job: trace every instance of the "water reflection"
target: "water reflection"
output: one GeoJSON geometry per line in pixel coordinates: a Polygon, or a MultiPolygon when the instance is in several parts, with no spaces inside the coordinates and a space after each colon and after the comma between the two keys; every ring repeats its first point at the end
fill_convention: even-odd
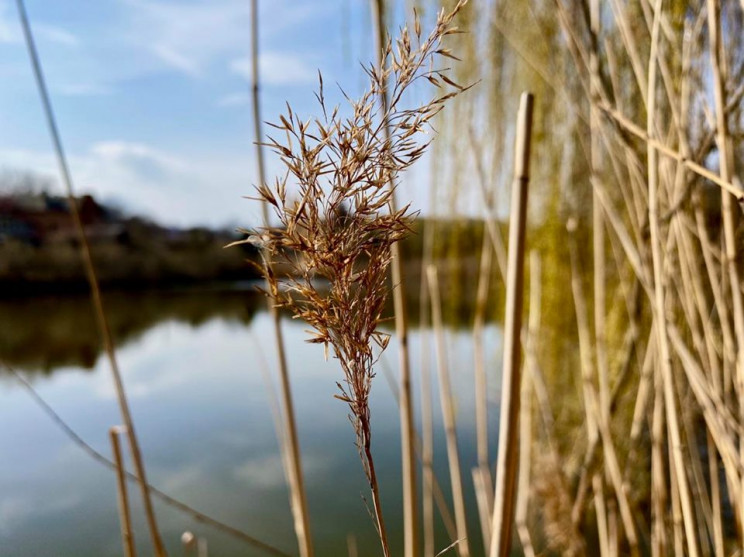
{"type": "MultiPolygon", "coordinates": [[[[25,297],[0,300],[0,360],[19,369],[49,373],[58,367],[73,366],[89,370],[93,367],[101,351],[101,342],[92,307],[88,296],[63,296],[25,297]]],[[[114,292],[106,295],[104,301],[111,330],[117,346],[122,347],[136,340],[149,329],[165,321],[181,322],[195,327],[217,317],[245,324],[249,323],[260,304],[265,303],[262,297],[249,284],[230,288],[187,290],[167,290],[147,292],[114,292]]]]}
{"type": "MultiPolygon", "coordinates": [[[[266,387],[259,365],[264,357],[273,365],[273,337],[263,298],[248,290],[107,295],[108,313],[119,348],[119,358],[152,483],[177,498],[292,554],[296,552],[290,512],[266,387]]],[[[114,475],[87,456],[54,426],[9,375],[0,377],[0,479],[0,555],[120,556],[114,475]]],[[[106,430],[120,421],[108,368],[98,350],[99,342],[87,297],[5,301],[0,306],[0,357],[31,374],[35,388],[84,439],[104,454],[110,454],[106,430]]],[[[374,530],[360,496],[368,494],[344,405],[332,398],[339,373],[335,362],[323,362],[322,348],[304,343],[304,325],[288,319],[284,321],[314,536],[319,556],[345,555],[347,533],[357,536],[361,555],[378,555],[374,530]]],[[[402,545],[402,513],[398,414],[394,398],[381,376],[372,390],[374,448],[382,484],[383,503],[393,545],[402,545]]],[[[470,485],[468,471],[475,462],[472,367],[472,350],[469,331],[451,325],[448,332],[465,486],[470,485]]],[[[185,528],[208,537],[211,555],[262,555],[244,544],[190,520],[173,509],[156,503],[163,534],[173,555],[179,554],[178,539],[185,528]]],[[[496,416],[499,331],[494,324],[486,330],[491,381],[491,418],[496,416]]],[[[440,416],[436,413],[435,459],[443,489],[447,493],[446,455],[440,416]]],[[[137,493],[131,490],[139,554],[150,554],[137,493]]],[[[411,340],[415,370],[421,361],[421,331],[414,331],[411,340]]],[[[394,342],[385,356],[390,363],[398,361],[394,342]]],[[[475,552],[479,537],[474,521],[470,530],[475,552]]],[[[471,518],[475,518],[473,490],[468,489],[471,518]]],[[[447,538],[442,530],[437,540],[443,548],[447,538]]]]}

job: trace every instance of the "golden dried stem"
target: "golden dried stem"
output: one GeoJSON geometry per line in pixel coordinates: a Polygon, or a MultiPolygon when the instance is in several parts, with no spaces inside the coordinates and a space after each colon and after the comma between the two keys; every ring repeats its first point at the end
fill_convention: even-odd
{"type": "Polygon", "coordinates": [[[520,336],[521,332],[524,267],[524,248],[525,244],[533,104],[534,100],[530,93],[524,93],[521,98],[517,122],[514,177],[512,196],[506,288],[503,367],[502,394],[498,456],[491,543],[489,557],[505,557],[510,552],[516,488],[516,475],[519,457],[517,441],[521,376],[520,372],[521,354],[520,336]]]}
{"type": "Polygon", "coordinates": [[[125,557],[135,557],[136,553],[129,506],[125,472],[119,440],[119,434],[123,432],[122,426],[114,426],[109,429],[109,435],[112,448],[113,459],[116,466],[117,488],[117,503],[120,520],[121,535],[124,552],[125,557]]]}
{"type": "MultiPolygon", "coordinates": [[[[734,330],[736,335],[735,382],[737,397],[741,401],[744,396],[744,307],[737,265],[737,245],[733,198],[731,194],[723,192],[721,197],[724,231],[724,245],[725,257],[723,266],[728,275],[731,293],[734,330]]],[[[708,0],[707,5],[711,63],[713,71],[713,79],[717,129],[717,142],[719,153],[721,179],[726,182],[731,181],[734,168],[726,112],[726,104],[721,55],[724,47],[721,40],[720,3],[714,0],[708,0]]],[[[734,505],[740,530],[739,551],[744,553],[744,502],[739,498],[734,505]]],[[[742,469],[740,482],[744,483],[744,436],[740,435],[739,442],[739,461],[742,469]]],[[[739,422],[744,424],[744,404],[739,403],[739,422]]]]}
{"type": "Polygon", "coordinates": [[[435,265],[430,265],[427,269],[427,274],[431,300],[432,319],[435,333],[440,396],[445,432],[451,484],[455,513],[458,541],[457,549],[460,557],[468,557],[470,553],[467,532],[466,516],[460,462],[457,441],[454,401],[450,383],[441,310],[441,301],[437,271],[435,265]]]}
{"type": "Polygon", "coordinates": [[[115,346],[107,318],[91,252],[79,212],[77,202],[75,198],[73,184],[42,70],[23,0],[16,0],[25,40],[45,114],[48,127],[53,142],[60,174],[65,188],[69,208],[80,244],[80,248],[86,275],[89,285],[97,323],[100,331],[111,370],[120,411],[126,429],[131,453],[141,492],[154,552],[157,557],[164,557],[166,553],[159,531],[146,477],[144,464],[129,407],[115,352],[115,346]]]}
{"type": "MultiPolygon", "coordinates": [[[[290,491],[290,499],[296,535],[301,557],[310,557],[314,555],[308,510],[294,408],[281,323],[276,301],[270,296],[267,300],[269,313],[271,317],[276,345],[282,407],[284,433],[279,440],[282,449],[290,491]]],[[[258,54],[259,50],[258,23],[258,0],[251,0],[251,49],[252,71],[252,102],[259,184],[266,186],[263,151],[260,141],[262,140],[259,86],[258,54]]],[[[267,202],[262,203],[263,226],[268,226],[269,220],[267,202]]],[[[268,274],[271,267],[271,256],[267,255],[263,260],[268,274]]]]}
{"type": "MultiPolygon", "coordinates": [[[[681,442],[680,430],[667,328],[665,293],[665,285],[663,279],[663,267],[664,263],[661,245],[658,208],[659,198],[659,173],[657,148],[649,142],[648,149],[649,216],[653,273],[654,297],[653,301],[655,330],[657,335],[657,342],[665,409],[671,444],[672,458],[684,521],[687,548],[691,557],[697,557],[698,551],[697,538],[691,496],[685,468],[683,449],[681,442]]],[[[648,68],[647,133],[649,140],[655,136],[656,100],[656,78],[660,23],[661,0],[656,0],[648,68]]]]}
{"type": "MultiPolygon", "coordinates": [[[[417,486],[414,444],[415,430],[413,415],[413,400],[411,388],[411,377],[408,341],[408,329],[405,298],[406,292],[404,279],[401,268],[400,245],[396,243],[391,246],[392,263],[391,267],[396,336],[398,340],[398,345],[400,373],[400,416],[403,493],[404,535],[404,557],[415,557],[419,554],[417,486]]],[[[382,70],[385,62],[383,57],[387,36],[384,23],[384,0],[371,0],[377,67],[382,70]]],[[[384,113],[388,113],[389,97],[387,79],[382,84],[381,99],[384,113]]],[[[397,210],[392,181],[389,185],[391,192],[391,207],[393,213],[397,210]]],[[[386,141],[390,139],[390,123],[386,120],[383,127],[386,141]]]]}

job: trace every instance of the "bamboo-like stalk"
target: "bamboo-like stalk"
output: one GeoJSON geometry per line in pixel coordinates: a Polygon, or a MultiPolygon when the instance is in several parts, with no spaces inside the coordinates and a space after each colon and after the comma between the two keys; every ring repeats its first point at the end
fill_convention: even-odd
{"type": "Polygon", "coordinates": [[[594,496],[594,502],[597,515],[597,528],[599,548],[599,553],[601,557],[610,557],[608,522],[607,499],[605,495],[605,487],[604,480],[601,474],[598,472],[592,476],[592,488],[594,496]]]}
{"type": "MultiPolygon", "coordinates": [[[[600,419],[606,422],[609,418],[609,378],[606,339],[606,268],[604,219],[602,206],[597,197],[596,191],[600,178],[602,160],[599,135],[600,117],[596,103],[592,102],[590,109],[591,151],[591,172],[590,179],[593,187],[592,206],[593,257],[595,350],[599,390],[600,419]]],[[[599,94],[599,62],[598,45],[600,29],[599,0],[590,0],[590,14],[592,37],[592,47],[590,53],[590,74],[592,99],[596,99],[599,94]]]]}
{"type": "MultiPolygon", "coordinates": [[[[433,484],[434,480],[433,461],[433,426],[430,351],[428,324],[429,320],[427,310],[429,294],[426,268],[432,257],[434,238],[434,225],[425,221],[423,233],[423,251],[421,265],[420,293],[419,302],[420,307],[419,332],[421,340],[421,353],[420,364],[421,368],[420,389],[421,425],[422,505],[423,539],[423,557],[432,557],[435,552],[434,507],[433,484]]],[[[396,395],[398,401],[400,396],[396,395]]]]}
{"type": "Polygon", "coordinates": [[[608,501],[608,536],[609,552],[612,557],[619,557],[619,532],[616,500],[610,498],[608,501]]]}
{"type": "MultiPolygon", "coordinates": [[[[736,392],[740,401],[744,395],[744,306],[737,266],[737,246],[732,195],[723,191],[721,199],[723,218],[725,259],[723,266],[728,275],[733,305],[732,309],[736,342],[735,368],[736,392]]],[[[729,182],[733,174],[732,154],[730,148],[730,140],[725,109],[726,104],[721,55],[723,46],[720,36],[721,27],[720,16],[721,4],[713,0],[708,0],[707,4],[711,62],[712,66],[717,129],[718,133],[717,141],[720,163],[720,174],[723,181],[729,182]]],[[[739,552],[744,552],[744,504],[740,500],[734,505],[740,529],[739,552]]],[[[739,462],[741,467],[740,478],[744,484],[744,436],[739,437],[739,462]]],[[[744,404],[739,403],[739,422],[744,424],[744,404]]]]}
{"type": "Polygon", "coordinates": [[[499,443],[490,553],[490,557],[505,557],[510,552],[516,490],[516,475],[519,460],[517,439],[518,435],[519,402],[521,379],[520,369],[521,357],[521,332],[525,243],[533,105],[534,99],[531,93],[523,93],[517,118],[514,178],[512,190],[511,218],[510,222],[506,290],[502,392],[499,443]]]}
{"type": "Polygon", "coordinates": [[[714,443],[711,432],[709,430],[706,434],[706,438],[708,454],[708,460],[709,480],[711,487],[711,507],[713,514],[713,530],[712,534],[714,543],[715,555],[723,555],[725,550],[721,506],[721,496],[718,461],[714,443]]]}
{"type": "MultiPolygon", "coordinates": [[[[667,555],[667,547],[666,530],[665,526],[667,495],[663,450],[664,438],[664,395],[661,374],[657,364],[654,370],[654,389],[653,410],[651,426],[651,439],[652,443],[651,456],[651,489],[652,517],[651,549],[652,557],[659,557],[667,555]]],[[[654,323],[654,329],[658,326],[654,323]]],[[[656,358],[658,363],[658,354],[656,358]]]]}
{"type": "MultiPolygon", "coordinates": [[[[571,284],[577,323],[579,344],[579,353],[582,381],[582,390],[587,437],[590,446],[599,442],[600,435],[599,415],[593,410],[597,407],[595,389],[593,381],[590,330],[588,322],[586,302],[581,281],[581,276],[575,239],[571,238],[569,249],[571,273],[571,284]]],[[[604,489],[602,478],[595,470],[591,477],[585,475],[581,478],[587,485],[580,484],[576,501],[582,500],[584,490],[588,488],[588,483],[591,478],[591,485],[594,495],[594,503],[601,554],[607,556],[607,521],[606,510],[603,493],[604,489]]],[[[575,503],[572,512],[572,522],[577,529],[581,519],[580,506],[575,503]]],[[[576,224],[573,218],[569,223],[568,229],[569,233],[573,234],[576,224]]],[[[585,461],[592,457],[591,453],[587,453],[585,461]]]]}
{"type": "Polygon", "coordinates": [[[532,381],[533,371],[537,366],[537,341],[539,334],[540,323],[541,287],[541,261],[538,252],[533,250],[530,254],[529,268],[530,272],[530,294],[525,365],[525,371],[522,383],[521,393],[520,422],[520,458],[517,491],[517,500],[515,516],[515,523],[525,556],[534,557],[535,553],[527,521],[530,496],[530,481],[532,438],[532,381]]]}
{"type": "Polygon", "coordinates": [[[615,121],[621,128],[640,139],[659,153],[683,165],[689,170],[702,177],[711,181],[740,202],[744,200],[744,191],[737,187],[733,182],[725,180],[720,176],[691,159],[687,158],[684,154],[649,134],[627,117],[612,106],[609,102],[602,100],[598,104],[604,113],[615,121]]]}
{"type": "MultiPolygon", "coordinates": [[[[671,444],[672,460],[675,470],[675,479],[678,486],[688,552],[691,557],[698,557],[698,547],[692,502],[686,474],[674,388],[674,382],[667,329],[665,294],[663,278],[663,255],[661,249],[658,208],[659,196],[658,157],[656,148],[648,144],[649,217],[654,287],[654,320],[659,350],[659,364],[663,386],[664,404],[671,444]]],[[[656,0],[655,5],[648,73],[647,127],[646,132],[649,138],[653,138],[655,134],[656,102],[656,77],[659,34],[661,19],[661,0],[656,0]]]]}
{"type": "MultiPolygon", "coordinates": [[[[597,196],[599,186],[602,160],[600,150],[600,120],[596,100],[600,95],[599,48],[600,22],[600,10],[598,0],[591,0],[590,5],[591,48],[590,53],[590,92],[592,100],[590,111],[591,149],[591,173],[590,178],[593,188],[592,226],[593,240],[594,316],[596,367],[597,371],[599,390],[597,419],[607,459],[606,466],[607,479],[612,482],[619,500],[627,534],[633,551],[637,551],[634,525],[622,485],[619,468],[610,437],[610,402],[609,369],[606,338],[606,267],[604,218],[602,205],[597,196]]],[[[617,538],[614,523],[616,519],[614,511],[607,515],[607,522],[599,519],[600,533],[604,532],[606,551],[611,555],[617,538]]],[[[601,486],[599,479],[595,477],[594,484],[601,486]]],[[[614,504],[607,512],[614,509],[614,504]]]]}
{"type": "Polygon", "coordinates": [[[491,530],[491,517],[493,510],[493,482],[490,471],[488,444],[487,380],[484,350],[484,333],[488,298],[494,253],[499,271],[502,278],[506,276],[506,250],[503,245],[499,225],[494,215],[493,200],[495,196],[494,188],[489,189],[489,180],[486,176],[481,159],[481,150],[475,137],[475,132],[470,126],[469,133],[470,143],[485,209],[485,226],[481,249],[473,325],[474,372],[477,450],[478,466],[472,470],[484,547],[490,547],[491,530]]]}
{"type": "Polygon", "coordinates": [[[457,550],[460,557],[468,557],[470,553],[467,532],[466,515],[462,483],[461,471],[456,432],[454,402],[449,376],[441,310],[441,300],[437,270],[434,265],[430,265],[427,269],[431,302],[432,320],[434,328],[441,403],[446,439],[447,450],[458,540],[457,550]]]}
{"type": "Polygon", "coordinates": [[[478,511],[478,516],[480,524],[484,547],[490,547],[491,526],[490,522],[491,514],[488,508],[493,506],[488,502],[492,498],[491,487],[486,485],[484,480],[485,478],[482,467],[476,466],[471,469],[471,473],[472,477],[478,511]]]}
{"type": "Polygon", "coordinates": [[[125,557],[135,557],[136,553],[129,506],[127,490],[125,470],[123,462],[119,440],[119,435],[125,432],[123,427],[119,426],[114,426],[109,429],[109,435],[112,448],[113,459],[116,465],[117,487],[117,502],[120,520],[121,534],[124,553],[125,557]]]}
{"type": "Polygon", "coordinates": [[[732,499],[736,501],[741,488],[739,479],[738,452],[733,431],[737,428],[733,416],[728,416],[726,411],[721,409],[726,408],[723,399],[708,388],[704,374],[695,361],[693,356],[683,343],[680,334],[674,326],[669,326],[670,339],[673,347],[682,364],[691,390],[703,414],[706,424],[722,460],[729,484],[732,499]]]}
{"type": "MultiPolygon", "coordinates": [[[[409,349],[408,344],[408,329],[406,309],[405,286],[401,265],[400,244],[394,243],[391,249],[392,262],[391,267],[396,336],[398,340],[398,347],[400,371],[400,412],[404,525],[404,557],[415,557],[419,554],[418,527],[418,513],[416,469],[414,441],[415,435],[409,349]]],[[[371,0],[372,18],[377,64],[381,69],[384,63],[383,50],[387,40],[384,22],[384,0],[371,0]]],[[[387,113],[388,99],[387,83],[385,83],[381,97],[383,113],[387,113]]],[[[390,138],[389,124],[386,120],[383,126],[386,140],[390,138]]],[[[394,190],[391,198],[392,212],[397,211],[394,190]]],[[[391,182],[390,189],[395,188],[391,182]]]]}
{"type": "MultiPolygon", "coordinates": [[[[701,541],[701,554],[705,557],[711,556],[710,545],[704,541],[714,535],[713,512],[710,506],[710,499],[702,459],[697,456],[694,449],[689,451],[689,458],[691,477],[692,489],[696,496],[694,500],[696,512],[698,517],[698,537],[701,541]]],[[[693,406],[684,406],[682,412],[682,420],[684,437],[688,447],[701,447],[696,433],[698,414],[693,406]]],[[[678,397],[682,397],[678,387],[678,397]]]]}
{"type": "Polygon", "coordinates": [[[484,358],[484,345],[483,341],[487,300],[491,273],[493,248],[489,235],[484,232],[480,260],[480,265],[476,295],[475,314],[473,326],[474,370],[475,378],[475,394],[477,450],[478,466],[487,472],[489,465],[488,453],[487,400],[487,381],[484,358]]]}
{"type": "Polygon", "coordinates": [[[83,226],[74,192],[73,184],[51,102],[46,85],[41,65],[23,0],[17,0],[17,6],[26,44],[55,152],[58,166],[65,189],[69,208],[80,243],[80,247],[87,280],[90,288],[97,324],[102,336],[105,351],[109,361],[120,411],[126,430],[133,462],[138,478],[154,552],[157,557],[164,557],[166,553],[158,528],[140,449],[129,407],[115,352],[115,346],[108,322],[88,240],[83,226]]]}
{"type": "Polygon", "coordinates": [[[671,447],[668,447],[668,461],[670,476],[671,512],[674,555],[684,555],[684,542],[683,531],[684,527],[681,510],[679,490],[679,484],[676,477],[676,470],[674,466],[671,447]]]}
{"type": "MultiPolygon", "coordinates": [[[[313,557],[314,553],[301,459],[292,394],[279,312],[273,298],[268,297],[268,309],[272,322],[276,344],[281,397],[284,419],[284,436],[279,440],[286,455],[283,459],[287,464],[290,498],[295,530],[301,557],[313,557]]],[[[258,0],[251,0],[251,40],[252,102],[259,184],[266,185],[262,142],[258,57],[259,45],[258,28],[258,0]]],[[[264,200],[261,204],[264,226],[268,226],[269,220],[267,204],[264,200]]],[[[268,254],[263,259],[265,265],[272,265],[268,254]]]]}

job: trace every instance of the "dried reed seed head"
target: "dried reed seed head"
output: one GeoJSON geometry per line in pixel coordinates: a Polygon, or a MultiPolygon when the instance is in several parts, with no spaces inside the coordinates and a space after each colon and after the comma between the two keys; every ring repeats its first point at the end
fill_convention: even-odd
{"type": "Polygon", "coordinates": [[[350,117],[341,117],[338,106],[327,111],[321,74],[316,95],[323,117],[302,121],[287,103],[287,111],[271,127],[282,134],[277,137],[269,136],[265,144],[281,158],[287,173],[275,181],[273,188],[261,183],[256,189],[259,198],[269,204],[280,225],[252,231],[243,242],[259,246],[265,258],[264,270],[270,294],[279,305],[286,306],[314,329],[309,341],[331,347],[344,372],[344,381],[338,383],[341,399],[349,404],[360,440],[365,428],[359,423],[368,418],[368,400],[374,361],[372,343],[384,350],[390,338],[378,330],[387,294],[387,271],[391,260],[390,247],[409,233],[412,215],[409,206],[394,211],[393,198],[397,177],[423,155],[430,142],[418,143],[416,135],[427,131],[431,121],[450,98],[466,89],[444,75],[447,70],[433,67],[436,58],[457,58],[441,44],[442,38],[456,30],[450,22],[466,2],[461,0],[450,13],[440,12],[434,30],[422,43],[419,17],[413,22],[418,46],[414,47],[406,26],[395,43],[389,39],[383,51],[386,67],[366,66],[370,89],[356,101],[346,97],[352,109],[350,117]],[[438,89],[448,85],[456,89],[414,108],[402,107],[403,92],[423,77],[438,89]],[[289,271],[281,289],[272,264],[279,263],[289,271]],[[287,182],[297,186],[295,199],[287,199],[287,182]],[[328,279],[328,288],[320,288],[316,282],[317,277],[328,279]]]}

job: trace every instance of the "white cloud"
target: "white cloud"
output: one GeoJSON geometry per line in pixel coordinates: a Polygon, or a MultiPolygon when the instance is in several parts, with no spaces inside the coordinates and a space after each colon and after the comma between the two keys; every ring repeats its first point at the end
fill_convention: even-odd
{"type": "MultiPolygon", "coordinates": [[[[201,77],[208,67],[220,58],[234,57],[240,53],[248,51],[251,16],[249,3],[243,0],[201,1],[187,3],[171,2],[154,2],[142,0],[122,0],[123,5],[131,8],[129,21],[125,33],[134,48],[144,48],[169,67],[191,77],[201,77]]],[[[319,5],[315,1],[279,0],[262,10],[261,31],[263,42],[278,37],[284,42],[284,32],[298,25],[306,25],[309,18],[321,18],[332,5],[319,5]],[[281,18],[265,17],[269,9],[275,13],[283,13],[281,18]]]]}
{"type": "Polygon", "coordinates": [[[57,85],[55,89],[61,94],[67,96],[95,96],[108,95],[113,93],[113,89],[109,86],[98,83],[89,83],[81,82],[79,83],[70,83],[57,85]]]}
{"type": "MultiPolygon", "coordinates": [[[[6,1],[0,0],[0,44],[18,44],[22,42],[23,38],[19,19],[15,9],[11,7],[10,2],[6,1]]],[[[40,22],[31,21],[31,28],[37,40],[45,41],[59,45],[70,46],[77,46],[80,42],[75,35],[61,27],[40,22]]]]}
{"type": "MultiPolygon", "coordinates": [[[[147,144],[116,140],[95,143],[83,153],[70,153],[68,157],[76,192],[92,194],[104,202],[114,202],[130,213],[145,216],[167,225],[178,226],[208,225],[215,226],[256,223],[260,216],[259,206],[242,198],[250,194],[255,172],[252,162],[252,150],[248,148],[245,154],[202,155],[195,157],[174,154],[147,144]]],[[[58,179],[55,157],[50,153],[20,150],[1,150],[0,155],[0,170],[28,170],[58,179]]]]}
{"type": "Polygon", "coordinates": [[[218,3],[208,2],[184,4],[138,0],[125,0],[125,4],[132,8],[132,19],[129,31],[131,40],[135,47],[143,46],[171,68],[191,76],[198,76],[211,59],[228,51],[239,47],[240,43],[246,41],[245,30],[249,28],[249,6],[246,2],[231,1],[218,3]]]}
{"type": "Polygon", "coordinates": [[[0,44],[5,43],[16,43],[20,38],[19,30],[17,29],[18,25],[13,19],[13,12],[11,14],[9,2],[0,1],[0,44]]]}
{"type": "Polygon", "coordinates": [[[77,46],[81,43],[75,35],[68,31],[59,27],[41,23],[33,25],[33,29],[37,36],[42,39],[60,45],[68,46],[72,47],[77,46]]]}
{"type": "Polygon", "coordinates": [[[202,73],[201,65],[197,57],[182,54],[173,47],[166,44],[158,43],[152,45],[153,53],[169,66],[186,74],[192,77],[199,77],[202,73]]]}
{"type": "MultiPolygon", "coordinates": [[[[263,84],[272,85],[302,85],[317,82],[317,73],[311,64],[294,54],[268,51],[261,54],[259,58],[259,78],[263,84]]],[[[230,69],[250,82],[252,79],[251,58],[245,57],[231,61],[230,69]]]]}
{"type": "Polygon", "coordinates": [[[177,157],[165,153],[145,144],[122,141],[105,141],[94,144],[89,150],[105,162],[128,165],[136,172],[143,167],[138,168],[138,164],[148,168],[157,168],[161,170],[178,172],[187,170],[187,163],[177,157]]]}
{"type": "MultiPolygon", "coordinates": [[[[249,459],[234,469],[233,474],[236,479],[243,481],[251,488],[262,488],[267,489],[280,487],[286,483],[281,455],[274,455],[260,456],[249,459]]],[[[303,469],[305,476],[309,480],[323,474],[328,467],[330,459],[320,455],[303,454],[303,469]]]]}
{"type": "Polygon", "coordinates": [[[222,107],[228,107],[245,106],[251,103],[251,95],[247,93],[232,93],[219,98],[216,103],[217,106],[222,107]]]}

